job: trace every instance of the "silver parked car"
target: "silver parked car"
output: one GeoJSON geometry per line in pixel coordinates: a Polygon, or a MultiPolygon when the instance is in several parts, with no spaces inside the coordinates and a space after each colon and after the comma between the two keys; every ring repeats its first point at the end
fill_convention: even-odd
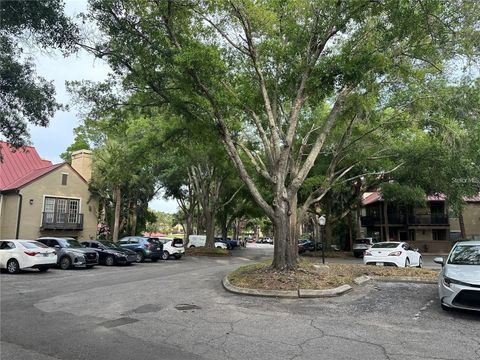
{"type": "Polygon", "coordinates": [[[456,243],[449,254],[446,262],[441,258],[435,258],[433,261],[442,265],[442,270],[440,273],[438,283],[440,302],[443,309],[447,310],[451,308],[480,311],[480,241],[467,241],[456,243]]]}

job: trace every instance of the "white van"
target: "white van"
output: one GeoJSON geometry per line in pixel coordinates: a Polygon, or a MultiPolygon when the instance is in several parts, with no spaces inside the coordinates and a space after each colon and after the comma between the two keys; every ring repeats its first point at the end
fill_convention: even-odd
{"type": "MultiPolygon", "coordinates": [[[[206,240],[206,235],[189,235],[189,239],[188,246],[189,248],[196,247],[201,247],[205,246],[206,240]]],[[[227,249],[227,245],[225,243],[221,242],[215,242],[215,247],[218,248],[227,249]]]]}

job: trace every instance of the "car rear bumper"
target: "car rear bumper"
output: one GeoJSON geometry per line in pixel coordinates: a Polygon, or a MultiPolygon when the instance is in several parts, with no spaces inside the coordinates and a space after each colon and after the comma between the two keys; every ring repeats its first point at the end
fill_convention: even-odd
{"type": "Polygon", "coordinates": [[[391,266],[404,267],[405,265],[405,259],[401,257],[397,256],[364,256],[363,260],[365,265],[374,265],[391,266]]]}
{"type": "Polygon", "coordinates": [[[54,256],[49,256],[41,257],[37,256],[33,257],[30,257],[26,259],[20,259],[19,263],[20,269],[35,268],[47,266],[55,266],[57,262],[57,255],[52,255],[54,256]]]}
{"type": "Polygon", "coordinates": [[[166,250],[168,251],[170,255],[180,254],[184,254],[185,253],[185,249],[183,248],[177,248],[173,247],[166,250]]]}

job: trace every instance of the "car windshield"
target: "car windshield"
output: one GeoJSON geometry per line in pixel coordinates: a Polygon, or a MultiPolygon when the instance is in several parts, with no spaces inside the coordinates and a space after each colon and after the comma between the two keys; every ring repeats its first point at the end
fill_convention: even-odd
{"type": "Polygon", "coordinates": [[[82,246],[77,240],[71,239],[63,239],[59,241],[62,243],[63,247],[70,248],[82,248],[82,246]]]}
{"type": "Polygon", "coordinates": [[[464,265],[480,265],[480,245],[457,245],[452,251],[447,264],[464,265]]]}
{"type": "Polygon", "coordinates": [[[109,241],[98,241],[105,247],[111,249],[123,249],[122,247],[118,245],[113,242],[109,241]]]}
{"type": "Polygon", "coordinates": [[[400,243],[392,242],[388,242],[384,243],[379,243],[372,245],[372,248],[396,248],[399,244],[400,243]]]}
{"type": "Polygon", "coordinates": [[[39,242],[35,241],[20,241],[20,244],[24,247],[28,249],[41,248],[47,248],[49,247],[39,242]]]}

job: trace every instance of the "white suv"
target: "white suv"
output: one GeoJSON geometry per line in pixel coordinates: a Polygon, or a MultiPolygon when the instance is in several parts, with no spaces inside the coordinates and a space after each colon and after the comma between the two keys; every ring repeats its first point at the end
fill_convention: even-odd
{"type": "Polygon", "coordinates": [[[157,237],[150,237],[150,239],[154,241],[158,241],[163,244],[163,252],[161,256],[163,260],[167,260],[171,256],[178,260],[184,255],[185,251],[183,244],[183,240],[179,238],[175,238],[157,237]]]}

